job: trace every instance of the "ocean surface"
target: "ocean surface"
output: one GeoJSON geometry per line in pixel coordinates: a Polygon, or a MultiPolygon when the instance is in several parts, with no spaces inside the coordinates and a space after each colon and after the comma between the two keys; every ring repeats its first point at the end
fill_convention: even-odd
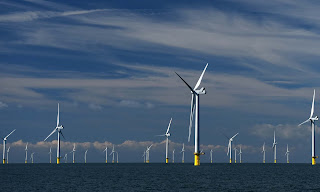
{"type": "Polygon", "coordinates": [[[218,164],[202,164],[198,167],[194,167],[192,163],[159,164],[155,163],[145,164],[134,163],[104,164],[93,163],[83,164],[73,164],[16,164],[0,165],[0,187],[1,191],[105,191],[320,191],[320,165],[312,166],[309,164],[218,164]]]}

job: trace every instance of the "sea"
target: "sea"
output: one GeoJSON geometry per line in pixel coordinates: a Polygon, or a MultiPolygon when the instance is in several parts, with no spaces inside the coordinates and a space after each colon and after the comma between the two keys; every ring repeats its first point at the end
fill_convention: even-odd
{"type": "Polygon", "coordinates": [[[234,191],[320,191],[320,165],[311,166],[310,164],[259,164],[249,163],[235,164],[213,163],[214,164],[204,163],[197,167],[190,163],[174,163],[169,164],[159,163],[127,163],[109,164],[92,163],[82,164],[78,163],[74,164],[40,164],[12,164],[0,165],[0,191],[26,191],[28,192],[37,191],[122,191],[126,192],[131,191],[234,191]]]}

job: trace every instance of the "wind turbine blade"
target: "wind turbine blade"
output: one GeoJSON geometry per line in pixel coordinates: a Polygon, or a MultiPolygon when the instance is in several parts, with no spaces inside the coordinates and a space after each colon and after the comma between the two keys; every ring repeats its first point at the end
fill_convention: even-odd
{"type": "Polygon", "coordinates": [[[187,83],[179,74],[175,72],[180,78],[189,88],[191,91],[191,93],[192,91],[195,95],[196,93],[188,83],[187,85],[187,83]]]}
{"type": "Polygon", "coordinates": [[[314,91],[312,104],[311,113],[310,114],[310,118],[312,118],[314,112],[314,108],[315,94],[315,88],[314,91]]]}
{"type": "Polygon", "coordinates": [[[310,121],[309,120],[308,118],[307,120],[299,124],[298,126],[300,126],[310,121]]]}
{"type": "Polygon", "coordinates": [[[59,132],[62,136],[64,138],[65,140],[65,138],[61,130],[59,132]]]}
{"type": "Polygon", "coordinates": [[[169,132],[170,126],[171,126],[172,118],[171,118],[167,129],[166,134],[170,133],[169,132]]]}
{"type": "Polygon", "coordinates": [[[233,137],[229,138],[232,139],[236,137],[239,133],[235,134],[233,137]]]}
{"type": "Polygon", "coordinates": [[[202,80],[204,74],[208,65],[208,63],[207,63],[198,81],[196,85],[195,86],[194,90],[195,90],[199,87],[202,80]]]}
{"type": "Polygon", "coordinates": [[[57,129],[55,128],[45,139],[44,141],[46,141],[52,134],[56,132],[57,129]]]}
{"type": "Polygon", "coordinates": [[[161,135],[155,135],[158,136],[165,136],[165,134],[161,135]]]}
{"type": "Polygon", "coordinates": [[[11,133],[7,135],[4,139],[8,138],[16,129],[14,129],[11,133]]]}
{"type": "Polygon", "coordinates": [[[58,107],[57,120],[57,128],[59,125],[59,104],[58,102],[58,107]]]}

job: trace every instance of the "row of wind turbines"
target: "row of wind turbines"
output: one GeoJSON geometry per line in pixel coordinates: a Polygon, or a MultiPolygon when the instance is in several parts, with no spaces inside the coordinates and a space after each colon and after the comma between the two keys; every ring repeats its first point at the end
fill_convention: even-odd
{"type": "MultiPolygon", "coordinates": [[[[207,63],[196,84],[194,88],[193,88],[176,72],[175,72],[178,77],[183,81],[185,85],[189,88],[192,95],[191,100],[191,106],[189,124],[189,130],[188,141],[190,143],[191,131],[194,119],[195,140],[194,138],[194,166],[200,166],[200,155],[205,155],[200,149],[200,116],[199,112],[200,104],[199,105],[200,95],[206,94],[206,91],[204,87],[199,88],[200,85],[205,72],[209,64],[207,63]]],[[[315,156],[315,123],[318,119],[318,116],[313,117],[314,110],[315,94],[315,89],[314,91],[313,98],[310,117],[299,125],[300,126],[310,121],[312,130],[312,165],[315,165],[317,156],[315,156]]],[[[52,135],[56,132],[58,137],[57,148],[57,164],[60,164],[60,134],[63,138],[62,130],[64,127],[60,125],[59,118],[59,103],[58,105],[57,124],[53,131],[43,140],[45,141],[52,135]]],[[[170,162],[169,161],[168,154],[169,138],[171,135],[169,132],[172,119],[171,117],[167,130],[165,134],[159,136],[166,136],[166,163],[170,162]]],[[[230,164],[232,161],[232,140],[240,133],[236,133],[233,137],[229,138],[228,150],[227,155],[230,155],[230,164]]],[[[5,154],[6,148],[5,146],[7,139],[15,130],[14,130],[3,139],[3,165],[6,161],[5,154]]],[[[144,153],[145,162],[149,163],[149,155],[151,144],[144,153]]],[[[272,146],[274,153],[274,163],[276,163],[276,150],[275,131],[274,133],[274,141],[272,146]]],[[[112,162],[114,162],[114,156],[116,153],[118,157],[118,152],[114,151],[114,145],[111,153],[113,156],[112,162]]],[[[265,164],[265,145],[264,143],[262,152],[263,154],[263,161],[265,164]]],[[[288,144],[286,153],[287,157],[287,162],[289,162],[289,155],[288,144]]],[[[184,143],[182,151],[183,157],[182,161],[184,162],[184,143]]],[[[242,161],[241,156],[242,152],[240,147],[240,162],[242,161]]],[[[107,147],[104,151],[106,152],[106,163],[107,161],[107,147]]],[[[75,147],[73,151],[73,163],[74,159],[75,147]]],[[[87,151],[85,153],[85,162],[86,158],[87,151]]],[[[235,153],[238,151],[235,147],[235,153]]],[[[27,153],[26,154],[26,163],[27,161],[27,153]]],[[[9,148],[7,152],[8,154],[10,149],[9,148]]],[[[25,150],[27,151],[27,146],[25,150]]],[[[212,156],[212,151],[210,155],[212,156]]],[[[51,154],[51,148],[50,151],[51,154]]],[[[33,154],[32,157],[33,160],[33,154]]]]}

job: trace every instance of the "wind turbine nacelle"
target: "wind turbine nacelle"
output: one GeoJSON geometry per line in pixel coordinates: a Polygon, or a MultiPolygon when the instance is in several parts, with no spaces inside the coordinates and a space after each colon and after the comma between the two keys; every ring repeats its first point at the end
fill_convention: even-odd
{"type": "Polygon", "coordinates": [[[169,133],[165,135],[168,137],[172,135],[169,133]]]}
{"type": "Polygon", "coordinates": [[[195,92],[200,95],[202,94],[206,94],[206,91],[204,87],[203,86],[200,90],[196,90],[195,92]]]}
{"type": "Polygon", "coordinates": [[[313,119],[318,120],[318,116],[317,116],[313,119]]]}

